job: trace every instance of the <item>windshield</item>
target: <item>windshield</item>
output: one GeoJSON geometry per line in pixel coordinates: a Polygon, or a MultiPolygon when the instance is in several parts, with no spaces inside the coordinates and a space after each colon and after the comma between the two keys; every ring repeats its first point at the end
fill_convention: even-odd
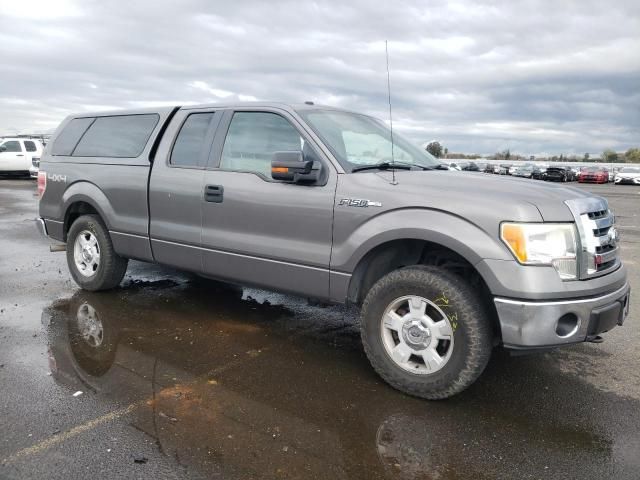
{"type": "Polygon", "coordinates": [[[622,167],[619,172],[622,173],[640,173],[640,167],[622,167]]]}
{"type": "MultiPolygon", "coordinates": [[[[374,165],[387,162],[392,163],[392,148],[390,130],[385,124],[368,116],[340,111],[312,109],[298,112],[313,129],[323,141],[346,170],[351,171],[355,168],[367,165],[374,165]]],[[[414,165],[422,167],[436,167],[440,162],[426,151],[414,145],[396,132],[393,133],[393,160],[398,163],[414,165]]]]}

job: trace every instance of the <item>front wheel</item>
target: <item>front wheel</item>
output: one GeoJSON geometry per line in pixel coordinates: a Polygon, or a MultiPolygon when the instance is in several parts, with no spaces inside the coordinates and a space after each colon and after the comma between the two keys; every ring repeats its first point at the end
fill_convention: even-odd
{"type": "Polygon", "coordinates": [[[74,280],[81,288],[91,291],[105,290],[113,288],[120,283],[126,272],[128,260],[120,256],[115,252],[107,229],[98,215],[84,215],[76,219],[69,230],[66,249],[68,266],[74,280]]]}
{"type": "Polygon", "coordinates": [[[408,394],[428,399],[444,399],[461,392],[473,383],[483,371],[490,357],[492,346],[492,332],[487,312],[477,295],[461,278],[435,267],[427,266],[413,266],[393,271],[382,278],[371,288],[363,304],[361,315],[361,337],[366,354],[377,373],[393,387],[408,394]]]}

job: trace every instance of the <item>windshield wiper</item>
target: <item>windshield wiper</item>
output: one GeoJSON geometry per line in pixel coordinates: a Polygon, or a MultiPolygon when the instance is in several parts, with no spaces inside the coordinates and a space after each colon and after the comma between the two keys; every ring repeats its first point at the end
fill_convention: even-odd
{"type": "Polygon", "coordinates": [[[374,169],[383,170],[397,169],[406,170],[410,170],[415,167],[425,170],[431,170],[434,168],[415,164],[411,164],[399,162],[388,162],[384,161],[376,164],[366,165],[355,167],[351,170],[352,173],[360,171],[371,170],[376,170],[374,169]]]}

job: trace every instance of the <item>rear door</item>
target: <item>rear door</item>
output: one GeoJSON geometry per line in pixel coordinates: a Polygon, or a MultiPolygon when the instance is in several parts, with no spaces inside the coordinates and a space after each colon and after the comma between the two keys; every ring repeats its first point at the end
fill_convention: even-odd
{"type": "Polygon", "coordinates": [[[329,291],[329,271],[332,234],[333,208],[337,177],[336,171],[301,125],[288,111],[273,108],[227,111],[216,137],[209,166],[204,175],[204,184],[201,193],[203,209],[202,239],[204,272],[218,278],[327,299],[329,291]],[[304,151],[305,159],[313,159],[322,169],[321,180],[313,184],[295,184],[276,181],[271,178],[271,158],[275,151],[304,151]]]}
{"type": "Polygon", "coordinates": [[[151,174],[149,187],[150,235],[154,259],[161,263],[197,272],[202,272],[201,234],[202,230],[202,207],[204,170],[209,156],[215,131],[222,114],[213,109],[182,109],[176,113],[164,135],[158,150],[151,174]]]}
{"type": "Polygon", "coordinates": [[[29,167],[25,158],[25,153],[20,141],[16,140],[8,140],[0,145],[0,171],[28,171],[29,167]]]}

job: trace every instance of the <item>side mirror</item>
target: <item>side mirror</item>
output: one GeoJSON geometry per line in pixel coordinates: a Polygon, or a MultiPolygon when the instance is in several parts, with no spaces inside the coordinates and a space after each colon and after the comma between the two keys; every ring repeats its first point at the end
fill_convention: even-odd
{"type": "Polygon", "coordinates": [[[6,151],[7,149],[5,145],[0,145],[0,153],[2,153],[6,151]]]}
{"type": "Polygon", "coordinates": [[[310,174],[313,168],[313,161],[309,160],[305,161],[302,151],[281,151],[273,153],[271,164],[271,175],[273,179],[278,180],[295,183],[300,181],[309,179],[304,177],[310,174]]]}

